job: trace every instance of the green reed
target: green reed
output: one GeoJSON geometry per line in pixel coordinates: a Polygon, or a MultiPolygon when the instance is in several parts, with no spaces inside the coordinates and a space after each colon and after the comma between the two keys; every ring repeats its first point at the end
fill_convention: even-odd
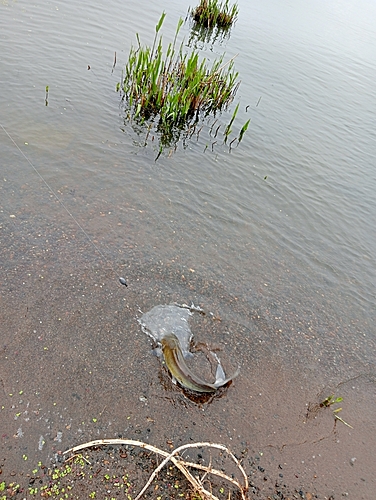
{"type": "Polygon", "coordinates": [[[165,53],[162,46],[162,37],[158,34],[165,18],[164,12],[155,28],[155,36],[152,47],[142,46],[138,35],[136,35],[138,46],[131,48],[128,61],[125,67],[122,83],[118,86],[130,108],[133,117],[138,118],[141,122],[158,117],[158,129],[163,133],[171,133],[171,129],[181,129],[204,116],[225,109],[232,100],[239,85],[237,81],[238,74],[234,69],[234,59],[224,63],[223,56],[213,62],[209,68],[206,59],[200,60],[198,52],[194,50],[191,54],[183,53],[183,44],[177,47],[176,42],[183,20],[179,20],[173,42],[170,42],[165,53]]]}
{"type": "Polygon", "coordinates": [[[202,26],[209,28],[217,27],[219,28],[226,29],[230,28],[237,19],[238,11],[238,4],[229,5],[229,0],[225,0],[224,2],[217,0],[200,0],[200,4],[196,8],[191,11],[191,15],[196,24],[202,26]]]}

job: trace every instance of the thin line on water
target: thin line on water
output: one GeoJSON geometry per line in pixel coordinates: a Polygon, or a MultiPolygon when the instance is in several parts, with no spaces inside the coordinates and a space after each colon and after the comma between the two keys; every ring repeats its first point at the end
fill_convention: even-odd
{"type": "Polygon", "coordinates": [[[124,278],[117,275],[116,271],[114,267],[109,260],[103,253],[90,237],[86,231],[74,216],[69,210],[61,199],[57,195],[53,189],[44,178],[33,164],[30,159],[26,156],[12,137],[1,123],[0,124],[1,127],[5,133],[17,149],[33,169],[35,172],[53,195],[59,203],[76,224],[83,233],[94,248],[101,256],[105,262],[107,262],[111,267],[113,271],[118,277],[120,284],[127,286],[126,282],[124,278]]]}

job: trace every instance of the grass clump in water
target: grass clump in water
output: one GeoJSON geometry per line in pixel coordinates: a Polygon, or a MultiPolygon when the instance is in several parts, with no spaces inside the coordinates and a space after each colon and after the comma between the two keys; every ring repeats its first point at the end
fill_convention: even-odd
{"type": "Polygon", "coordinates": [[[223,29],[229,29],[237,19],[238,11],[238,4],[229,5],[229,0],[222,2],[218,0],[200,0],[200,4],[196,8],[191,11],[191,16],[197,25],[209,28],[215,27],[223,29]]]}
{"type": "MultiPolygon", "coordinates": [[[[239,84],[237,80],[238,74],[234,69],[234,59],[224,63],[223,56],[213,62],[209,68],[205,58],[200,61],[198,52],[194,51],[189,54],[183,52],[183,44],[176,48],[177,37],[183,22],[181,18],[178,23],[173,42],[169,43],[165,54],[162,45],[162,38],[159,33],[166,14],[163,13],[155,29],[155,37],[152,47],[142,46],[137,34],[138,48],[131,47],[129,58],[124,70],[122,83],[117,85],[123,94],[123,99],[127,102],[131,116],[141,125],[148,121],[158,120],[157,125],[157,130],[160,134],[161,146],[169,146],[177,142],[182,131],[194,127],[200,118],[225,109],[233,99],[239,84]]],[[[150,132],[152,124],[147,128],[150,132]]]]}

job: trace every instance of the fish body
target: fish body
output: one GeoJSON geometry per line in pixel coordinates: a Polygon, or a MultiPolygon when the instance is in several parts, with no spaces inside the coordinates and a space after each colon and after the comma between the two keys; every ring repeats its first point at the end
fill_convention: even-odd
{"type": "Polygon", "coordinates": [[[192,373],[192,372],[187,365],[177,337],[173,333],[165,335],[161,340],[162,350],[167,367],[173,378],[177,380],[182,386],[193,391],[204,393],[213,393],[220,387],[225,385],[239,374],[239,370],[231,377],[226,378],[222,366],[218,363],[215,383],[207,383],[199,377],[192,373]]]}

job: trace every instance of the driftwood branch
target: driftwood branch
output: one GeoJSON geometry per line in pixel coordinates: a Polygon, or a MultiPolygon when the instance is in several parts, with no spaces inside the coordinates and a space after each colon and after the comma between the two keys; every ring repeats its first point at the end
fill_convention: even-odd
{"type": "Polygon", "coordinates": [[[164,459],[151,475],[149,479],[137,496],[134,500],[139,500],[145,492],[161,469],[170,461],[180,470],[196,491],[200,493],[204,498],[212,500],[219,500],[212,492],[205,489],[203,485],[203,481],[206,476],[210,474],[226,480],[238,488],[241,494],[243,500],[246,500],[245,494],[248,489],[248,481],[247,476],[242,466],[237,458],[232,454],[228,448],[220,444],[205,442],[199,442],[183,445],[175,449],[169,453],[154,446],[137,440],[115,439],[101,439],[88,442],[74,447],[65,451],[63,454],[76,453],[81,450],[96,446],[111,445],[128,445],[138,447],[158,454],[164,457],[164,459]],[[178,454],[187,449],[192,448],[198,448],[200,447],[213,448],[226,452],[236,465],[243,477],[244,485],[222,472],[212,468],[211,463],[207,466],[184,460],[178,454]],[[188,468],[194,468],[205,472],[202,478],[194,477],[188,468]]]}

